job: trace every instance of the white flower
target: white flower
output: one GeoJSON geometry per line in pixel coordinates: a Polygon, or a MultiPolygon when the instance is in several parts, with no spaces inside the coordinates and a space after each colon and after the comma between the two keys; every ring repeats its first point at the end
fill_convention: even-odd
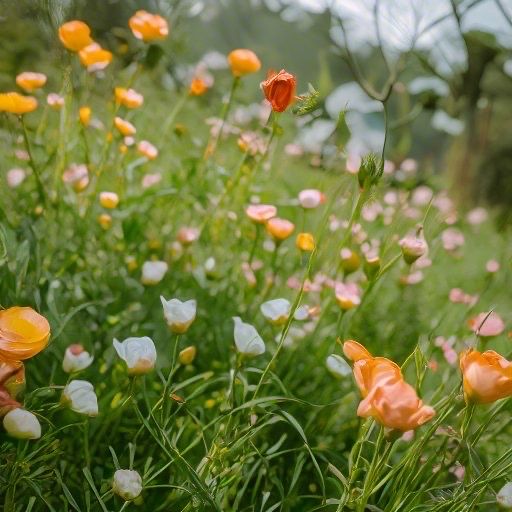
{"type": "Polygon", "coordinates": [[[120,358],[125,361],[128,369],[128,374],[135,375],[145,374],[151,371],[155,366],[157,354],[155,346],[151,338],[147,337],[130,337],[121,342],[116,339],[113,340],[114,347],[120,358]]]}
{"type": "Polygon", "coordinates": [[[260,305],[260,310],[263,315],[267,320],[276,325],[280,325],[284,324],[287,320],[290,314],[291,306],[289,301],[281,298],[268,301],[260,305]]]}
{"type": "Polygon", "coordinates": [[[316,189],[305,189],[300,192],[298,198],[299,198],[299,202],[302,207],[306,209],[312,209],[317,207],[325,201],[325,197],[323,193],[316,189]]]}
{"type": "Polygon", "coordinates": [[[11,188],[15,188],[19,186],[25,179],[26,178],[26,174],[25,170],[18,168],[13,168],[15,169],[10,169],[7,173],[7,182],[9,187],[11,188]]]}
{"type": "Polygon", "coordinates": [[[326,365],[329,371],[334,375],[338,377],[345,377],[351,375],[352,371],[351,367],[345,360],[345,359],[340,356],[335,354],[332,354],[327,357],[326,361],[326,365]]]}
{"type": "Polygon", "coordinates": [[[310,315],[309,306],[305,305],[302,305],[296,309],[294,315],[294,319],[300,321],[304,321],[308,319],[310,315]]]}
{"type": "Polygon", "coordinates": [[[115,472],[112,487],[113,492],[125,500],[132,500],[138,497],[142,491],[142,479],[138,472],[134,470],[126,470],[120,469],[115,472]]]}
{"type": "Polygon", "coordinates": [[[167,301],[163,296],[160,296],[166,321],[171,330],[175,333],[181,334],[186,332],[196,317],[197,304],[195,300],[181,301],[175,298],[167,301]]]}
{"type": "Polygon", "coordinates": [[[497,495],[496,499],[498,504],[503,508],[508,510],[512,509],[512,482],[508,482],[501,488],[497,495]]]}
{"type": "Polygon", "coordinates": [[[66,373],[72,373],[80,371],[85,369],[91,365],[94,359],[80,344],[73,344],[66,349],[62,365],[63,369],[66,373]]]}
{"type": "Polygon", "coordinates": [[[265,344],[255,328],[251,325],[243,322],[239,317],[233,317],[234,323],[234,336],[236,348],[241,354],[249,356],[256,356],[265,353],[265,344]]]}
{"type": "Polygon", "coordinates": [[[20,439],[38,439],[41,435],[41,426],[36,416],[32,413],[21,408],[17,408],[8,412],[3,419],[3,424],[6,431],[10,436],[20,439]]]}
{"type": "Polygon", "coordinates": [[[98,413],[98,407],[97,398],[93,386],[90,382],[82,380],[71,380],[66,386],[63,391],[62,397],[62,401],[71,408],[75,412],[89,416],[96,416],[98,413]]]}
{"type": "Polygon", "coordinates": [[[168,269],[167,263],[163,261],[148,261],[143,264],[142,269],[142,283],[148,285],[153,285],[158,283],[162,280],[168,269]]]}

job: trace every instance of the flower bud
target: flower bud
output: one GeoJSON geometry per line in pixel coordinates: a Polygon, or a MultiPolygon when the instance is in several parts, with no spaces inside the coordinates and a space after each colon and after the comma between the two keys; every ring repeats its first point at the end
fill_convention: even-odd
{"type": "Polygon", "coordinates": [[[273,217],[266,222],[266,229],[269,234],[277,241],[282,241],[289,237],[293,232],[295,228],[294,224],[288,220],[276,217],[273,217]]]}
{"type": "Polygon", "coordinates": [[[113,492],[126,501],[132,500],[138,497],[141,493],[143,488],[142,485],[142,479],[138,472],[134,470],[124,470],[120,469],[115,472],[112,487],[113,492]]]}
{"type": "Polygon", "coordinates": [[[284,324],[288,320],[290,313],[291,305],[289,301],[285,299],[281,298],[280,299],[276,299],[265,302],[260,305],[260,310],[264,317],[271,323],[275,325],[280,325],[284,324]]]}
{"type": "Polygon", "coordinates": [[[129,375],[138,375],[145,374],[153,370],[156,362],[157,355],[155,345],[151,338],[146,337],[130,337],[121,342],[114,338],[113,343],[115,349],[120,358],[124,360],[127,366],[129,375]]]}
{"type": "Polygon", "coordinates": [[[86,127],[89,125],[91,118],[91,114],[92,112],[90,107],[86,106],[83,106],[79,108],[79,119],[81,124],[86,127]]]}
{"type": "Polygon", "coordinates": [[[366,255],[363,267],[364,272],[368,280],[372,280],[376,277],[379,272],[381,268],[381,261],[379,255],[366,255]]]}
{"type": "Polygon", "coordinates": [[[348,248],[343,248],[340,252],[341,266],[345,274],[347,275],[356,271],[360,266],[360,258],[358,254],[354,251],[348,248]]]}
{"type": "Polygon", "coordinates": [[[512,510],[512,482],[508,482],[501,488],[496,497],[497,502],[500,507],[506,510],[512,510]]]}
{"type": "Polygon", "coordinates": [[[305,209],[312,209],[316,208],[325,201],[325,196],[320,190],[314,189],[305,189],[300,192],[298,197],[301,207],[305,209]]]}
{"type": "Polygon", "coordinates": [[[260,84],[266,99],[270,102],[272,109],[276,112],[284,112],[295,99],[296,83],[296,77],[283,69],[279,73],[271,72],[265,81],[260,84]]]}
{"type": "Polygon", "coordinates": [[[426,254],[428,250],[428,246],[426,242],[421,233],[422,227],[420,226],[417,231],[416,235],[411,235],[407,236],[400,240],[399,244],[402,250],[402,254],[404,259],[406,263],[410,265],[416,261],[417,259],[426,254]]]}
{"type": "Polygon", "coordinates": [[[197,303],[195,300],[181,301],[175,298],[167,301],[163,296],[160,296],[166,321],[171,331],[177,334],[182,334],[186,332],[194,320],[195,320],[197,308],[197,303]]]}
{"type": "Polygon", "coordinates": [[[99,215],[97,220],[100,225],[104,230],[108,230],[111,227],[112,223],[112,219],[111,215],[105,213],[99,215]]]}
{"type": "Polygon", "coordinates": [[[234,337],[236,348],[240,354],[248,356],[255,356],[263,354],[265,351],[265,346],[264,342],[257,331],[252,325],[245,323],[238,317],[233,317],[234,325],[234,337]]]}
{"type": "Polygon", "coordinates": [[[312,252],[315,248],[315,241],[313,235],[310,233],[298,233],[296,240],[296,247],[300,250],[304,252],[312,252]]]}
{"type": "Polygon", "coordinates": [[[78,344],[73,344],[66,349],[62,365],[63,369],[66,373],[71,373],[78,372],[85,369],[91,365],[93,361],[94,357],[89,354],[89,352],[85,351],[82,345],[78,344]]]}
{"type": "Polygon", "coordinates": [[[36,416],[30,412],[20,408],[16,408],[8,412],[3,419],[3,424],[6,431],[9,435],[18,439],[38,439],[41,435],[41,426],[36,416]]]}
{"type": "Polygon", "coordinates": [[[141,280],[143,284],[148,285],[153,285],[159,283],[163,278],[168,270],[168,266],[166,262],[162,261],[148,261],[143,264],[142,269],[142,276],[141,280]]]}
{"type": "Polygon", "coordinates": [[[194,360],[196,356],[197,352],[197,350],[195,346],[189,346],[180,351],[179,356],[179,360],[180,364],[185,365],[191,365],[194,360]]]}
{"type": "Polygon", "coordinates": [[[61,401],[64,404],[68,406],[74,411],[78,413],[93,417],[98,415],[98,408],[97,397],[94,391],[94,387],[90,382],[83,380],[71,380],[66,386],[63,391],[61,401]]]}
{"type": "Polygon", "coordinates": [[[99,199],[101,206],[107,209],[112,209],[116,208],[119,202],[119,198],[117,194],[113,192],[109,192],[105,191],[100,193],[99,198],[99,199]]]}

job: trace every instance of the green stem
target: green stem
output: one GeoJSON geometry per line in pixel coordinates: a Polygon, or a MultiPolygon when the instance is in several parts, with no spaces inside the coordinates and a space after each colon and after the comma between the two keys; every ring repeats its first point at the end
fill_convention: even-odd
{"type": "Polygon", "coordinates": [[[46,203],[46,196],[44,188],[38,168],[34,160],[32,151],[25,122],[23,116],[20,116],[23,132],[24,140],[27,152],[29,156],[29,163],[35,177],[39,196],[40,199],[44,206],[46,203]]]}

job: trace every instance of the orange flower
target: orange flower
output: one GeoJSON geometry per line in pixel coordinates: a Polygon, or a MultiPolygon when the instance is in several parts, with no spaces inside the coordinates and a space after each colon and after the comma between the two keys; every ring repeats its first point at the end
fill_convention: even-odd
{"type": "Polygon", "coordinates": [[[130,136],[135,134],[136,132],[136,128],[129,122],[121,118],[116,116],[114,120],[115,127],[117,128],[120,133],[124,136],[130,136]]]}
{"type": "Polygon", "coordinates": [[[434,409],[425,405],[418,397],[414,388],[405,381],[399,366],[391,360],[381,357],[374,357],[361,345],[354,341],[350,340],[344,343],[343,348],[346,357],[354,361],[354,376],[363,398],[358,407],[357,414],[361,417],[372,417],[385,427],[405,432],[417,428],[431,419],[435,414],[434,409]]]}
{"type": "Polygon", "coordinates": [[[237,49],[230,52],[228,56],[228,62],[231,68],[233,75],[238,77],[259,71],[261,67],[261,62],[255,53],[248,49],[237,49]]]}
{"type": "Polygon", "coordinates": [[[263,224],[270,219],[276,216],[277,212],[277,208],[273,205],[261,204],[251,204],[246,209],[246,215],[254,222],[259,224],[263,224]]]}
{"type": "Polygon", "coordinates": [[[81,106],[79,110],[79,119],[82,125],[84,126],[88,126],[90,122],[91,118],[91,108],[87,106],[81,106]]]}
{"type": "Polygon", "coordinates": [[[103,213],[98,216],[98,222],[103,229],[107,230],[111,227],[112,223],[112,218],[109,214],[103,213]]]}
{"type": "Polygon", "coordinates": [[[16,92],[9,92],[7,93],[0,93],[0,112],[7,112],[20,115],[34,111],[38,105],[37,100],[31,96],[23,96],[16,92]]]}
{"type": "Polygon", "coordinates": [[[275,217],[270,219],[266,223],[266,230],[274,239],[278,241],[282,241],[289,237],[293,232],[296,226],[291,222],[285,219],[275,217]]]}
{"type": "Polygon", "coordinates": [[[164,39],[166,38],[169,32],[167,21],[162,17],[158,15],[149,13],[144,10],[138,10],[129,20],[129,26],[135,37],[144,41],[145,42],[164,39]]]}
{"type": "Polygon", "coordinates": [[[310,233],[298,233],[296,240],[296,245],[299,250],[306,252],[312,252],[315,248],[315,241],[313,235],[310,233]]]}
{"type": "Polygon", "coordinates": [[[14,307],[0,311],[0,360],[12,365],[19,366],[21,361],[28,359],[34,356],[46,347],[50,336],[50,327],[48,322],[45,318],[29,307],[14,307]]]}
{"type": "Polygon", "coordinates": [[[112,60],[112,53],[109,51],[104,49],[97,43],[92,43],[79,51],[80,60],[83,66],[90,72],[101,70],[107,67],[112,60]]]}
{"type": "Polygon", "coordinates": [[[116,102],[125,106],[125,107],[133,109],[139,107],[143,104],[144,98],[141,94],[137,92],[133,89],[127,89],[120,87],[115,87],[115,94],[116,102]]]}
{"type": "Polygon", "coordinates": [[[141,141],[140,141],[137,147],[137,151],[142,155],[146,157],[147,159],[152,160],[156,159],[158,155],[158,149],[152,144],[149,141],[143,140],[141,141]]]}
{"type": "Polygon", "coordinates": [[[59,29],[59,37],[63,45],[68,49],[72,51],[77,52],[81,50],[85,47],[93,43],[93,41],[90,36],[90,28],[82,21],[75,20],[63,24],[59,29]]]}
{"type": "Polygon", "coordinates": [[[273,110],[277,112],[281,112],[285,111],[295,98],[296,84],[296,78],[291,74],[282,69],[279,73],[271,72],[270,73],[266,80],[261,83],[262,89],[266,98],[271,104],[273,110]]]}
{"type": "Polygon", "coordinates": [[[17,75],[16,80],[16,84],[27,92],[31,92],[44,86],[47,80],[46,75],[42,73],[30,72],[24,72],[17,75]]]}
{"type": "Polygon", "coordinates": [[[190,95],[196,96],[200,96],[202,95],[208,90],[208,86],[206,82],[202,79],[198,77],[194,77],[191,82],[189,90],[190,95]]]}
{"type": "Polygon", "coordinates": [[[483,404],[492,402],[512,395],[512,363],[494,351],[490,350],[481,353],[473,349],[469,349],[460,354],[460,366],[463,376],[463,385],[466,401],[483,404]]]}

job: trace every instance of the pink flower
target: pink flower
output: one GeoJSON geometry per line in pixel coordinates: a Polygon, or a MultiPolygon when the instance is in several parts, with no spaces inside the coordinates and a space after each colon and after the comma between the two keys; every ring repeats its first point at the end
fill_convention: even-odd
{"type": "Polygon", "coordinates": [[[500,335],[505,330],[505,325],[502,319],[497,313],[493,312],[487,313],[483,312],[467,321],[470,327],[479,337],[492,337],[500,335]]]}
{"type": "Polygon", "coordinates": [[[444,249],[449,252],[454,251],[465,244],[465,240],[464,236],[461,231],[455,228],[449,228],[444,230],[441,236],[444,249]]]}
{"type": "Polygon", "coordinates": [[[201,231],[197,228],[189,227],[183,227],[179,229],[176,239],[183,245],[189,245],[196,241],[199,237],[201,231]]]}
{"type": "Polygon", "coordinates": [[[26,173],[24,169],[18,168],[13,168],[8,171],[6,176],[7,180],[7,183],[10,188],[15,188],[19,186],[24,181],[26,177],[26,173]]]}
{"type": "Polygon", "coordinates": [[[411,200],[412,204],[416,206],[426,206],[431,200],[433,196],[433,192],[431,188],[427,186],[420,186],[413,190],[411,200]]]}
{"type": "Polygon", "coordinates": [[[260,224],[264,224],[268,220],[276,216],[277,214],[277,209],[274,205],[260,204],[251,204],[246,209],[246,215],[254,222],[260,224]]]}
{"type": "Polygon", "coordinates": [[[313,209],[317,207],[325,201],[325,195],[320,191],[316,189],[305,189],[300,192],[298,198],[299,198],[299,202],[302,207],[306,209],[313,209]]]}
{"type": "Polygon", "coordinates": [[[157,173],[153,173],[155,174],[147,174],[143,177],[142,182],[142,187],[145,189],[150,187],[160,182],[162,178],[161,174],[157,173]]]}
{"type": "Polygon", "coordinates": [[[487,272],[491,273],[495,273],[499,271],[500,267],[500,265],[498,261],[494,260],[489,260],[486,264],[486,268],[487,272]]]}
{"type": "Polygon", "coordinates": [[[361,159],[360,156],[353,154],[349,154],[346,161],[346,170],[351,174],[356,174],[359,172],[359,168],[361,163],[361,159]]]}
{"type": "Polygon", "coordinates": [[[482,207],[477,207],[468,212],[467,217],[466,217],[468,222],[472,225],[478,225],[486,221],[488,217],[488,213],[486,209],[482,207]]]}

